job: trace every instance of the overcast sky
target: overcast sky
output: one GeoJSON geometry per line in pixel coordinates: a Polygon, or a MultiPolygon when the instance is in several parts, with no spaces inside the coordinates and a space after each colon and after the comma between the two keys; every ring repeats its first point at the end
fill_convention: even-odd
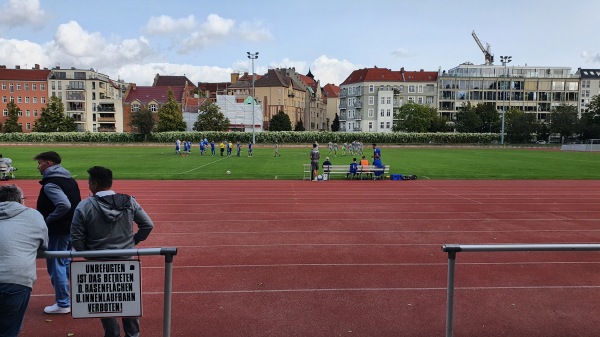
{"type": "Polygon", "coordinates": [[[441,0],[276,0],[223,0],[217,1],[159,0],[105,0],[101,1],[73,0],[0,0],[0,63],[12,69],[16,65],[29,68],[36,64],[49,68],[59,65],[64,68],[92,68],[111,77],[150,86],[155,75],[185,75],[194,82],[230,81],[230,72],[251,71],[251,63],[245,52],[260,52],[255,64],[256,73],[263,74],[272,67],[295,67],[299,73],[306,74],[309,69],[322,84],[332,83],[338,85],[354,70],[367,67],[429,71],[446,70],[468,61],[478,65],[484,63],[484,56],[471,35],[474,29],[484,46],[489,43],[498,65],[501,55],[511,55],[514,65],[571,67],[573,73],[579,68],[600,68],[600,0],[505,0],[501,1],[441,0]]]}

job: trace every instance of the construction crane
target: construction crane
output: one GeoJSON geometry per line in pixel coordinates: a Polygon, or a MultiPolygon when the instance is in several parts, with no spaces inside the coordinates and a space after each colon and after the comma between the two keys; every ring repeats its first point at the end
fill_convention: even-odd
{"type": "Polygon", "coordinates": [[[484,47],[474,31],[473,30],[472,35],[479,47],[484,54],[485,58],[485,65],[493,65],[494,60],[494,56],[491,52],[491,47],[490,45],[486,43],[486,48],[484,48],[484,47]]]}

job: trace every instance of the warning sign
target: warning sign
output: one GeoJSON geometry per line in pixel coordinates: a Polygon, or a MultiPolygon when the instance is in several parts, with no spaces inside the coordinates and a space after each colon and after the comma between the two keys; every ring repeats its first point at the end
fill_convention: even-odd
{"type": "Polygon", "coordinates": [[[71,266],[71,306],[73,318],[111,317],[116,316],[142,316],[141,293],[141,268],[140,261],[130,260],[112,260],[108,261],[72,261],[71,266]]]}

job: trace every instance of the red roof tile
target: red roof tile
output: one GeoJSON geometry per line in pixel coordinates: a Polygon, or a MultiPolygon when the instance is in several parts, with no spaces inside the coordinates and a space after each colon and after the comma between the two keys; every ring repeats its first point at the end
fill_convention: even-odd
{"type": "Polygon", "coordinates": [[[341,85],[366,82],[414,82],[437,81],[438,71],[405,71],[403,68],[397,72],[386,68],[364,68],[352,72],[341,85]]]}
{"type": "Polygon", "coordinates": [[[30,81],[47,81],[49,75],[51,71],[46,69],[41,70],[35,69],[0,69],[0,80],[30,81]]]}
{"type": "Polygon", "coordinates": [[[127,96],[123,100],[123,102],[128,103],[138,100],[144,105],[154,100],[161,104],[166,102],[168,97],[168,91],[172,89],[176,100],[177,100],[180,104],[183,96],[184,87],[168,87],[160,86],[162,87],[146,86],[133,86],[130,90],[127,96]]]}

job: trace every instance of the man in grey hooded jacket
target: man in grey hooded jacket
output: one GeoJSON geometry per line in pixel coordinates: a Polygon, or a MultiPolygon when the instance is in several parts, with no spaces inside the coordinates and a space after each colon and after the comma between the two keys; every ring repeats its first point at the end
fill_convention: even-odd
{"type": "Polygon", "coordinates": [[[1,185],[0,190],[0,336],[16,337],[20,330],[33,286],[36,279],[36,257],[40,257],[47,248],[48,244],[48,231],[42,215],[37,211],[24,205],[24,199],[21,189],[14,185],[1,185]]]}
{"type": "MultiPolygon", "coordinates": [[[[93,195],[80,203],[75,211],[71,228],[71,237],[72,247],[77,251],[91,250],[130,249],[148,237],[154,225],[148,215],[132,196],[116,193],[112,189],[112,171],[104,167],[94,166],[88,170],[89,178],[88,182],[89,188],[93,195]],[[133,227],[133,222],[137,223],[138,231],[134,234],[133,227]]],[[[125,337],[139,337],[139,319],[135,317],[123,317],[122,320],[125,337]]],[[[116,318],[101,318],[106,337],[120,337],[120,328],[116,318]]],[[[127,257],[114,257],[121,260],[127,257]]]]}

